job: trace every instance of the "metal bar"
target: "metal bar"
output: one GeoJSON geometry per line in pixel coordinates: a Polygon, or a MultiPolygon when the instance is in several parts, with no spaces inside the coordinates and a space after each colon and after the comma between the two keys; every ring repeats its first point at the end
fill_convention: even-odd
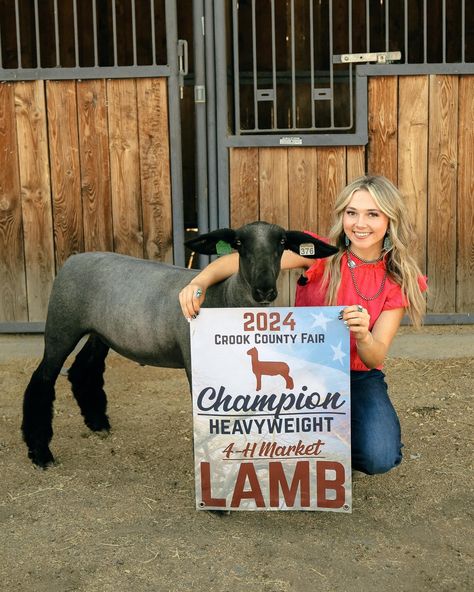
{"type": "Polygon", "coordinates": [[[74,40],[75,62],[76,67],[79,67],[79,58],[78,25],[77,4],[77,0],[73,0],[73,20],[74,40]]]}
{"type": "MultiPolygon", "coordinates": [[[[205,89],[206,76],[205,67],[205,41],[204,37],[205,31],[203,24],[204,14],[204,0],[193,0],[193,27],[194,33],[193,37],[194,61],[195,105],[195,192],[197,215],[197,222],[200,233],[209,232],[209,211],[208,202],[209,198],[207,182],[208,178],[207,169],[208,165],[207,148],[207,135],[206,102],[197,102],[196,97],[196,86],[205,89]]],[[[201,269],[209,262],[209,256],[199,255],[199,265],[201,269]]]]}
{"type": "Polygon", "coordinates": [[[112,24],[113,42],[114,64],[114,66],[118,66],[118,58],[117,41],[117,37],[116,14],[116,1],[112,0],[112,24]]]}
{"type": "Polygon", "coordinates": [[[233,0],[232,7],[233,35],[233,61],[234,83],[233,87],[234,93],[234,111],[235,133],[239,134],[241,129],[240,106],[240,72],[238,34],[238,0],[233,0]]]}
{"type": "Polygon", "coordinates": [[[40,38],[39,17],[38,4],[38,0],[34,0],[34,4],[35,26],[35,35],[36,49],[37,65],[41,68],[41,55],[40,38]]]}
{"type": "Polygon", "coordinates": [[[131,0],[132,20],[132,38],[133,60],[133,65],[136,66],[137,64],[137,48],[136,25],[136,11],[135,0],[131,0]]]}
{"type": "MultiPolygon", "coordinates": [[[[198,102],[195,101],[194,107],[195,111],[195,194],[197,214],[197,222],[200,233],[204,233],[209,231],[209,216],[207,182],[207,152],[206,129],[206,103],[198,102]]],[[[193,27],[194,33],[193,37],[194,61],[194,82],[196,86],[205,87],[205,56],[204,33],[202,24],[202,20],[204,16],[204,0],[193,0],[193,27]]],[[[204,266],[209,260],[209,258],[201,258],[204,256],[199,256],[200,267],[204,266]]]]}
{"type": "Polygon", "coordinates": [[[465,35],[466,31],[465,10],[465,0],[462,0],[461,5],[461,30],[462,28],[461,37],[461,62],[465,64],[465,35]]]}
{"type": "Polygon", "coordinates": [[[162,66],[148,66],[132,67],[134,66],[100,67],[60,68],[36,68],[6,69],[0,68],[0,81],[55,80],[68,80],[79,79],[132,78],[155,77],[170,77],[170,65],[162,66]]]}
{"type": "Polygon", "coordinates": [[[370,0],[366,0],[366,52],[369,53],[370,51],[370,0]]]}
{"type": "MultiPolygon", "coordinates": [[[[330,75],[330,84],[331,94],[330,105],[331,127],[334,127],[334,70],[333,61],[330,57],[329,61],[330,75]]],[[[330,0],[329,5],[329,56],[333,55],[333,4],[332,0],[330,0]]]]}
{"type": "Polygon", "coordinates": [[[368,144],[368,78],[365,76],[359,76],[360,65],[355,68],[356,72],[356,78],[355,76],[356,87],[355,91],[357,99],[356,100],[356,111],[355,130],[356,134],[365,140],[364,144],[368,144]]]}
{"type": "Polygon", "coordinates": [[[170,144],[172,205],[173,229],[173,241],[174,263],[181,266],[185,265],[184,236],[183,189],[180,108],[178,73],[177,43],[178,37],[176,0],[165,0],[167,60],[170,71],[168,85],[169,136],[170,144]]]}
{"type": "Polygon", "coordinates": [[[18,0],[15,0],[15,24],[16,28],[17,50],[17,54],[18,68],[21,69],[22,67],[22,63],[21,40],[21,35],[20,28],[19,11],[18,0]]]}
{"type": "Polygon", "coordinates": [[[152,51],[152,64],[156,66],[156,40],[155,15],[154,0],[150,0],[150,11],[151,29],[152,51]]]}
{"type": "MultiPolygon", "coordinates": [[[[287,134],[280,133],[276,134],[267,134],[231,136],[225,138],[223,144],[226,148],[237,147],[279,147],[291,145],[308,146],[339,146],[366,145],[368,140],[367,135],[363,132],[353,134],[351,133],[316,133],[300,134],[287,130],[287,134]],[[294,137],[294,141],[291,144],[285,139],[294,137]]],[[[224,222],[222,226],[228,226],[224,222]]]]}
{"type": "Polygon", "coordinates": [[[443,0],[442,3],[442,62],[446,64],[446,54],[447,53],[446,42],[446,0],[443,0]]]}
{"type": "Polygon", "coordinates": [[[406,65],[409,61],[409,44],[408,39],[409,41],[408,28],[408,0],[404,0],[404,61],[406,65]]]}
{"type": "Polygon", "coordinates": [[[98,46],[97,23],[97,13],[96,0],[92,0],[93,22],[93,36],[94,58],[94,65],[96,68],[99,64],[98,55],[98,46]]]}
{"type": "Polygon", "coordinates": [[[294,4],[294,0],[291,0],[291,14],[290,18],[291,36],[291,88],[292,86],[291,100],[292,110],[291,108],[292,118],[292,129],[296,129],[297,122],[296,111],[296,84],[295,71],[296,67],[295,62],[295,23],[294,4]]]}
{"type": "MultiPolygon", "coordinates": [[[[8,69],[0,68],[0,81],[57,80],[90,79],[121,78],[170,77],[170,65],[156,66],[149,66],[143,65],[138,67],[127,66],[64,68],[36,68],[8,69]]],[[[441,74],[455,75],[460,74],[474,75],[474,63],[437,63],[421,64],[404,64],[374,65],[366,64],[357,66],[358,76],[441,74]]]]}
{"type": "Polygon", "coordinates": [[[313,128],[316,122],[315,119],[315,103],[314,99],[313,94],[315,87],[315,78],[314,74],[315,70],[314,57],[314,9],[313,0],[309,0],[310,24],[310,57],[311,95],[311,123],[313,128]]]}
{"type": "Polygon", "coordinates": [[[228,149],[225,143],[225,139],[228,133],[227,108],[228,103],[227,90],[227,68],[225,2],[214,2],[214,25],[216,50],[215,61],[216,83],[216,94],[219,98],[216,110],[217,136],[217,169],[218,173],[217,188],[217,192],[219,200],[219,206],[218,225],[221,227],[227,227],[230,223],[229,196],[229,174],[228,149]]]}
{"type": "Polygon", "coordinates": [[[217,160],[217,131],[216,108],[216,85],[214,64],[216,51],[214,33],[214,4],[212,0],[206,0],[205,5],[205,31],[206,79],[207,139],[207,151],[208,157],[207,178],[208,196],[210,213],[209,218],[209,224],[211,229],[217,228],[219,224],[218,220],[219,216],[219,205],[217,181],[218,177],[217,160]]]}
{"type": "Polygon", "coordinates": [[[424,10],[423,17],[423,47],[424,63],[426,64],[428,63],[427,56],[427,0],[423,0],[423,12],[424,10]]]}
{"type": "Polygon", "coordinates": [[[274,0],[271,0],[271,19],[272,41],[272,86],[274,95],[273,100],[273,122],[272,127],[276,126],[278,121],[277,106],[277,97],[276,74],[276,45],[275,10],[275,5],[274,0]]]}
{"type": "Polygon", "coordinates": [[[373,65],[364,65],[358,66],[359,75],[370,76],[385,75],[403,75],[446,74],[450,75],[463,74],[474,74],[474,63],[448,63],[444,64],[440,63],[422,63],[416,64],[413,63],[409,64],[373,65]]]}
{"type": "Polygon", "coordinates": [[[257,83],[257,74],[256,39],[256,21],[255,0],[252,0],[252,38],[253,72],[253,77],[254,99],[254,129],[259,129],[258,114],[258,107],[257,92],[258,88],[257,83]]]}
{"type": "Polygon", "coordinates": [[[55,48],[56,66],[59,67],[61,66],[60,45],[59,17],[57,0],[54,0],[54,17],[55,39],[55,48]]]}

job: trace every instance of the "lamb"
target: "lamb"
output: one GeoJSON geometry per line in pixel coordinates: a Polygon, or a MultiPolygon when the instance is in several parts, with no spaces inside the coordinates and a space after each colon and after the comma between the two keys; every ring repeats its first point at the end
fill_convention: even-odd
{"type": "MultiPolygon", "coordinates": [[[[67,260],[55,279],[49,303],[44,337],[45,345],[43,358],[33,374],[24,394],[22,431],[31,461],[43,469],[55,461],[49,446],[53,435],[52,422],[56,380],[66,359],[84,335],[90,335],[68,372],[68,378],[85,423],[92,431],[106,431],[110,429],[103,375],[109,348],[143,365],[177,368],[185,368],[188,380],[191,385],[191,369],[189,327],[181,311],[178,300],[179,291],[199,272],[157,262],[111,253],[94,252],[74,255],[67,260]]],[[[237,229],[219,229],[192,239],[186,243],[194,251],[204,254],[216,254],[219,245],[225,244],[240,252],[239,272],[207,290],[205,307],[242,307],[267,306],[277,298],[276,283],[280,269],[280,261],[284,249],[300,252],[314,251],[310,258],[324,258],[337,252],[334,247],[307,234],[297,231],[286,231],[279,226],[263,222],[254,222],[237,229]]]]}

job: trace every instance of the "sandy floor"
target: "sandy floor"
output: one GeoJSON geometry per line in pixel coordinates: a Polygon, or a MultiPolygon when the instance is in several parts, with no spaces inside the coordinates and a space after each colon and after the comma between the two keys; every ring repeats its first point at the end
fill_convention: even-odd
{"type": "MultiPolygon", "coordinates": [[[[47,471],[36,470],[29,462],[19,433],[22,393],[39,359],[26,355],[3,358],[0,364],[0,589],[10,592],[76,592],[238,591],[401,592],[473,590],[473,408],[474,364],[472,358],[424,359],[390,358],[386,370],[392,397],[401,419],[405,443],[403,464],[389,474],[355,480],[352,515],[312,512],[241,512],[222,517],[194,509],[191,403],[183,371],[141,367],[115,355],[109,356],[106,377],[112,433],[104,439],[86,429],[63,376],[58,381],[53,449],[58,463],[47,471]]],[[[469,334],[472,330],[460,328],[443,332],[469,334]]]]}

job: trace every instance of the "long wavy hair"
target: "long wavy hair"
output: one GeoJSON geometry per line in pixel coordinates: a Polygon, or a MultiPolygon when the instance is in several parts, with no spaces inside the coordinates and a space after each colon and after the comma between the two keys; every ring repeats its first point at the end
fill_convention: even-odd
{"type": "Polygon", "coordinates": [[[339,248],[339,252],[329,260],[325,270],[324,280],[327,286],[327,305],[336,305],[341,278],[341,259],[346,249],[344,240],[343,217],[346,208],[350,202],[354,193],[359,190],[367,190],[374,200],[377,206],[389,219],[389,232],[392,245],[385,257],[388,274],[395,282],[401,286],[402,291],[408,302],[407,311],[413,326],[420,327],[426,308],[425,299],[421,291],[418,281],[421,272],[417,263],[411,254],[415,251],[416,235],[410,222],[404,199],[400,191],[386,178],[382,176],[364,176],[356,179],[346,186],[337,198],[334,207],[335,221],[329,235],[330,240],[339,248]]]}

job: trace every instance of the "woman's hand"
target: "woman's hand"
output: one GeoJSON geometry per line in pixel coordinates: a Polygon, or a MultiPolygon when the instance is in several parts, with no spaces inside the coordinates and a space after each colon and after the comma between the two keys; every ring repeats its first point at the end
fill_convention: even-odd
{"type": "Polygon", "coordinates": [[[179,294],[179,300],[182,311],[187,320],[190,321],[199,314],[200,308],[205,299],[205,288],[200,284],[192,282],[182,289],[179,294]]]}
{"type": "Polygon", "coordinates": [[[341,318],[349,329],[359,345],[371,343],[373,339],[369,330],[370,316],[367,310],[360,305],[352,305],[343,309],[341,318]]]}
{"type": "Polygon", "coordinates": [[[404,312],[403,308],[383,311],[375,322],[370,332],[369,330],[370,316],[365,308],[360,305],[353,305],[343,309],[340,316],[356,339],[357,353],[364,364],[369,368],[375,368],[380,366],[384,360],[402,319],[404,312]]]}

